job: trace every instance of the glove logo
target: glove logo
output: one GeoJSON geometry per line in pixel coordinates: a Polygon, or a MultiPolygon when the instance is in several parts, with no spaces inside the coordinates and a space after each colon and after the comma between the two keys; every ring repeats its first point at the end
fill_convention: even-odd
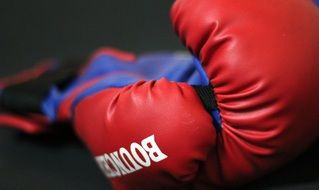
{"type": "Polygon", "coordinates": [[[126,149],[122,147],[117,151],[110,153],[106,153],[102,155],[95,157],[95,159],[103,173],[109,178],[120,177],[140,170],[144,167],[151,167],[151,161],[155,162],[159,162],[169,157],[163,153],[160,149],[155,141],[154,135],[152,135],[141,141],[141,145],[135,142],[130,145],[130,152],[126,149]]]}

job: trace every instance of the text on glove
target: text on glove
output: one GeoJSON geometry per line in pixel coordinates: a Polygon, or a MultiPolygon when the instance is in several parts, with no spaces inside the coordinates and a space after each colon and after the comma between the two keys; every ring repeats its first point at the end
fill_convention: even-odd
{"type": "Polygon", "coordinates": [[[169,157],[163,153],[160,149],[155,141],[154,135],[152,135],[142,140],[140,144],[133,142],[130,146],[130,151],[122,147],[117,151],[110,153],[106,153],[102,155],[94,157],[95,159],[105,175],[110,178],[123,176],[124,175],[130,174],[137,171],[142,169],[144,167],[150,167],[152,162],[159,162],[169,157]]]}

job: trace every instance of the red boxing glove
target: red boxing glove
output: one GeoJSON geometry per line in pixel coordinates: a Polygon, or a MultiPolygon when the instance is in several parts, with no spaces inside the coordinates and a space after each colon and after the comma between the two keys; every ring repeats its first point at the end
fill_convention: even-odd
{"type": "Polygon", "coordinates": [[[165,79],[159,81],[139,82],[123,88],[109,88],[89,96],[82,100],[77,106],[75,112],[75,128],[79,137],[83,140],[93,154],[100,167],[108,178],[109,177],[114,188],[119,190],[130,189],[177,189],[183,187],[194,180],[203,161],[207,160],[208,153],[212,148],[215,141],[215,130],[210,116],[203,106],[194,89],[186,83],[171,82],[165,79]]]}
{"type": "Polygon", "coordinates": [[[220,187],[235,186],[249,181],[271,171],[300,154],[312,143],[318,139],[319,133],[319,97],[319,10],[313,0],[279,0],[275,1],[263,0],[239,1],[215,0],[176,0],[171,12],[174,27],[181,39],[192,52],[199,57],[214,88],[218,106],[221,113],[222,127],[215,143],[216,147],[212,148],[205,164],[201,169],[194,189],[205,189],[214,186],[220,187]]]}
{"type": "MultiPolygon", "coordinates": [[[[14,113],[29,116],[29,113],[40,113],[52,122],[68,121],[72,120],[77,133],[88,147],[106,176],[110,178],[115,189],[172,189],[183,188],[196,177],[200,166],[207,158],[209,152],[214,144],[216,134],[213,124],[213,120],[205,109],[200,98],[197,94],[198,86],[194,88],[185,82],[171,82],[175,81],[185,81],[197,84],[199,77],[195,71],[193,57],[175,53],[166,53],[146,54],[138,58],[131,54],[115,50],[103,49],[94,54],[89,62],[84,68],[80,66],[70,67],[70,72],[64,72],[69,67],[58,68],[56,72],[50,73],[43,73],[32,80],[21,85],[5,88],[0,97],[3,107],[14,113]],[[44,93],[37,95],[42,80],[44,93]],[[168,79],[152,80],[158,79],[163,75],[168,79]]],[[[34,131],[27,130],[19,123],[15,124],[18,129],[34,134],[34,131]]],[[[37,125],[31,129],[42,129],[37,125]]]]}

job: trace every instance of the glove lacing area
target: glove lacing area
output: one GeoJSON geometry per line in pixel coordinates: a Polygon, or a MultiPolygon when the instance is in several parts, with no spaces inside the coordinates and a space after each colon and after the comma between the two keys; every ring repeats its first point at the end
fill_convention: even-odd
{"type": "Polygon", "coordinates": [[[220,111],[219,113],[218,105],[216,99],[216,97],[214,91],[214,87],[211,83],[199,59],[195,57],[194,60],[195,67],[199,74],[201,78],[201,84],[203,85],[192,85],[193,88],[201,100],[201,101],[204,106],[206,111],[211,115],[213,119],[213,123],[216,130],[218,133],[222,129],[220,111]]]}
{"type": "Polygon", "coordinates": [[[213,118],[213,122],[215,127],[218,132],[221,130],[221,121],[217,103],[216,100],[215,94],[214,93],[214,89],[212,85],[213,84],[210,84],[205,86],[197,85],[192,85],[193,88],[196,92],[204,106],[206,111],[210,113],[213,118]]]}

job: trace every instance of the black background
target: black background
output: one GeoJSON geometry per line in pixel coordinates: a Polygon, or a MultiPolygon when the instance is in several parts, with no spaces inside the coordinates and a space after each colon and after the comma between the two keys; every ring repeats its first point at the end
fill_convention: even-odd
{"type": "MultiPolygon", "coordinates": [[[[14,0],[0,0],[0,75],[3,76],[30,67],[42,58],[55,57],[62,59],[76,57],[85,57],[96,48],[103,46],[111,46],[137,53],[148,51],[184,49],[172,30],[169,18],[169,8],[172,1],[136,0],[94,0],[89,1],[79,0],[75,1],[57,0],[52,1],[34,0],[30,1],[14,0]]],[[[31,137],[18,133],[12,129],[0,128],[0,190],[61,190],[72,189],[83,190],[92,189],[96,190],[109,189],[108,183],[100,172],[87,151],[72,135],[56,135],[31,137]]],[[[319,155],[318,151],[319,145],[315,146],[297,159],[278,171],[247,187],[258,190],[262,187],[266,189],[319,189],[319,155]]]]}

